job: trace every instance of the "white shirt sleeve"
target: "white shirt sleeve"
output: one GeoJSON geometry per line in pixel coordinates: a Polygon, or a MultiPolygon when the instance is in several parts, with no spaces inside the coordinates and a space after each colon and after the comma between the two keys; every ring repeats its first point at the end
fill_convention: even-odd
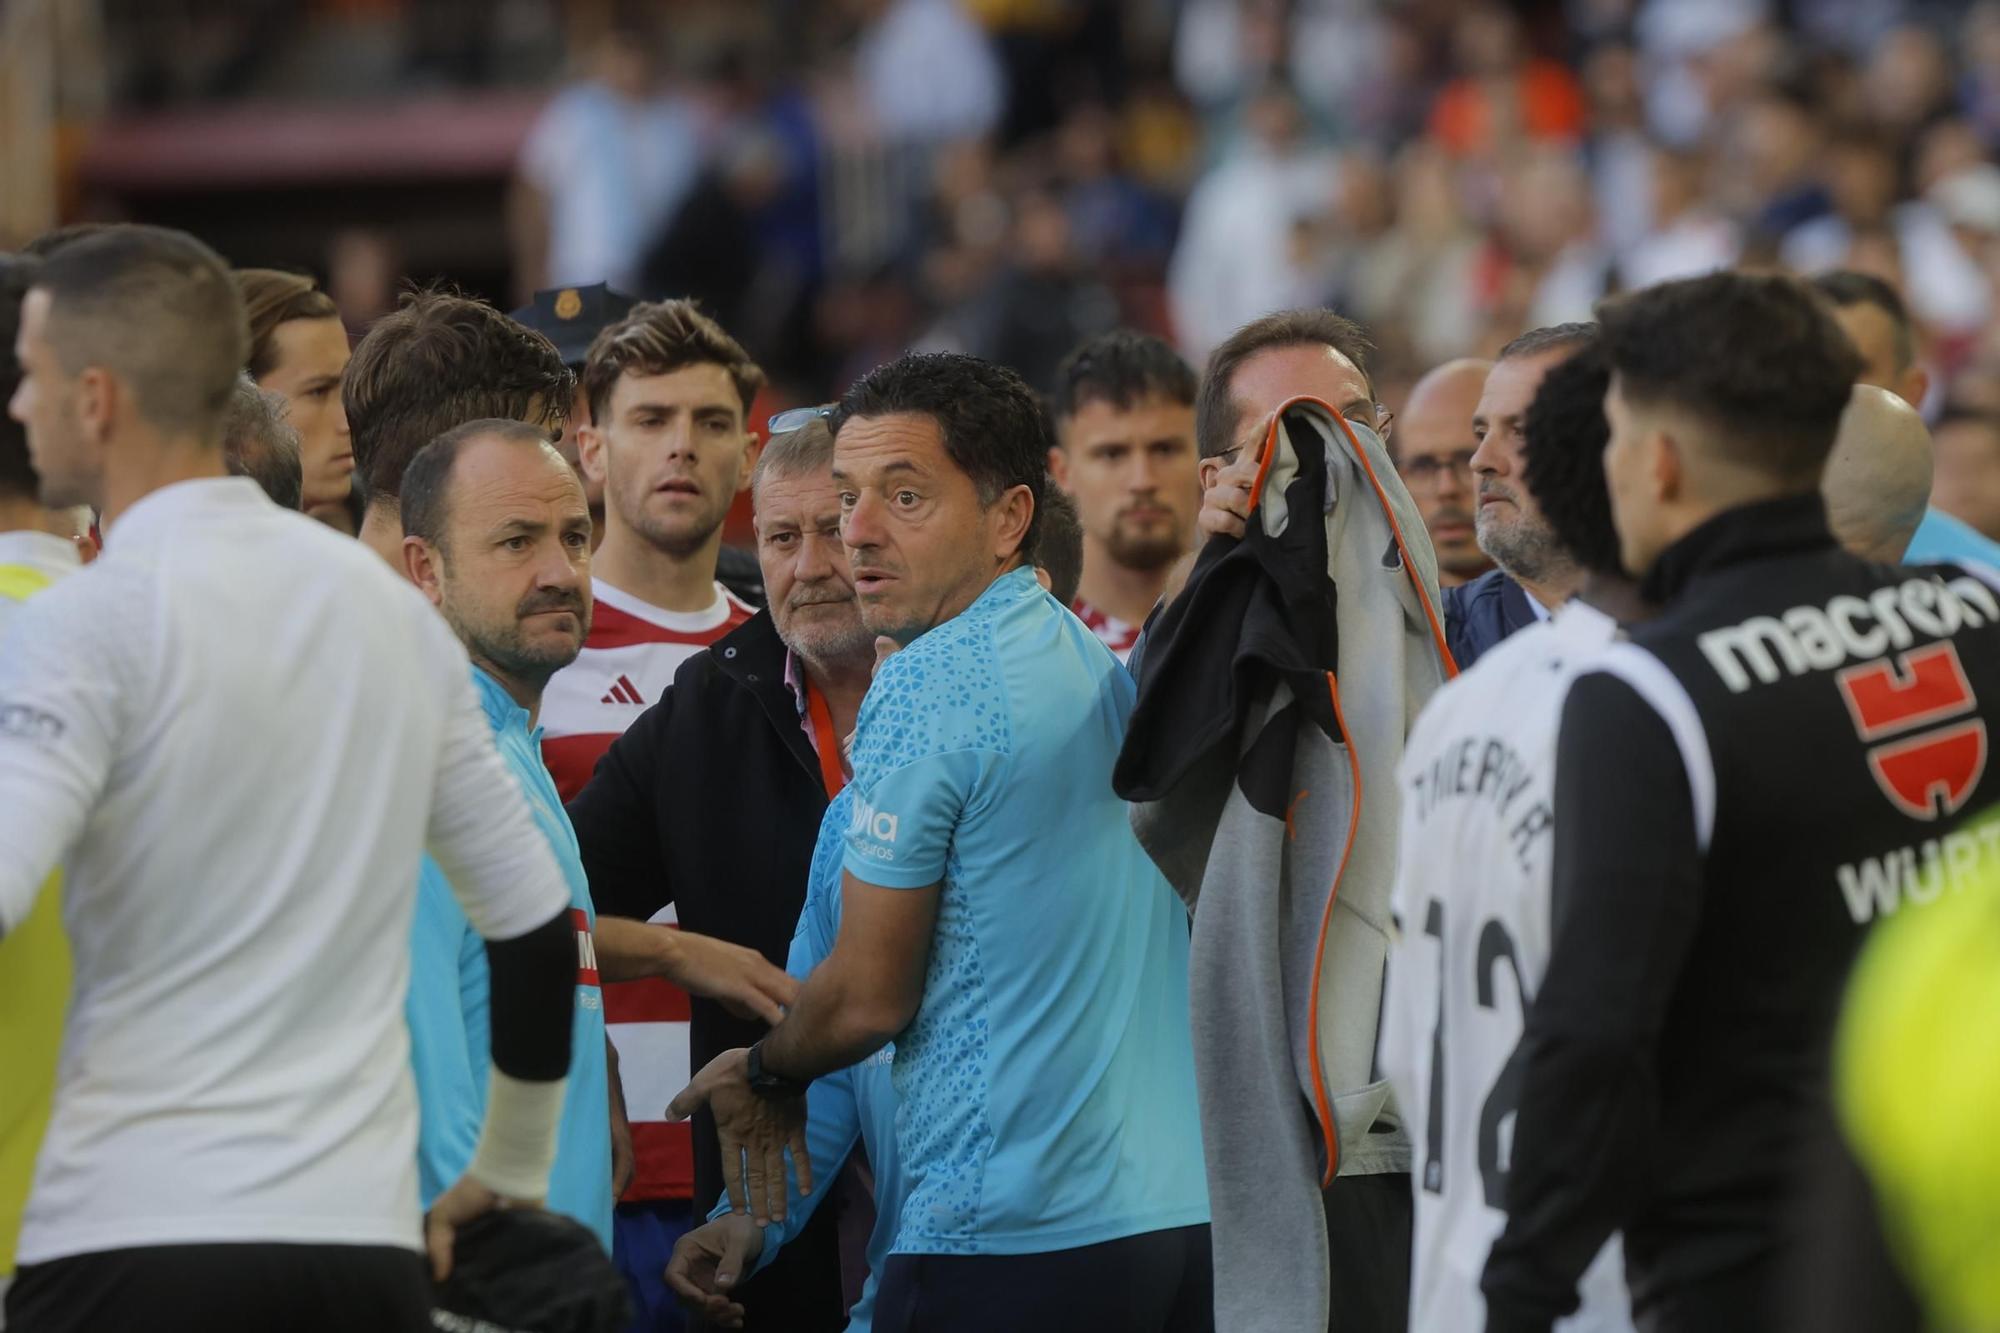
{"type": "Polygon", "coordinates": [[[83,831],[106,785],[132,701],[125,697],[130,664],[149,650],[146,608],[117,608],[115,583],[79,577],[33,598],[12,620],[0,648],[0,937],[17,927],[32,908],[42,886],[83,831]]]}
{"type": "Polygon", "coordinates": [[[426,841],[472,926],[485,940],[511,940],[541,925],[571,905],[567,883],[517,784],[495,747],[465,656],[435,613],[435,633],[449,648],[448,712],[426,841]]]}

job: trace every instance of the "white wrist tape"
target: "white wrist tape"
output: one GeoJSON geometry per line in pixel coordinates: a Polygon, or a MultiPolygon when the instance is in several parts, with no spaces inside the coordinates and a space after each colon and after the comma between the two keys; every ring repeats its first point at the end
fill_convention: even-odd
{"type": "Polygon", "coordinates": [[[547,1196],[549,1174],[553,1165],[567,1079],[539,1083],[515,1079],[495,1067],[490,1070],[487,1109],[479,1141],[467,1174],[504,1198],[539,1201],[547,1196]]]}

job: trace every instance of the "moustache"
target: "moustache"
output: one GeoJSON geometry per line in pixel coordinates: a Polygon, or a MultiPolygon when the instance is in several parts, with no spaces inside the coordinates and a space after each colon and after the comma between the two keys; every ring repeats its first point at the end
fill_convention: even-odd
{"type": "Polygon", "coordinates": [[[1471,515],[1466,511],[1456,508],[1438,510],[1432,517],[1431,522],[1438,525],[1454,523],[1459,524],[1470,524],[1473,520],[1471,515]]]}
{"type": "Polygon", "coordinates": [[[1512,489],[1493,481],[1482,479],[1477,488],[1477,495],[1480,500],[1494,499],[1517,501],[1516,495],[1512,489]]]}
{"type": "Polygon", "coordinates": [[[568,611],[582,618],[584,611],[581,593],[571,592],[549,591],[528,595],[517,607],[517,618],[523,619],[531,615],[546,612],[568,611]]]}
{"type": "Polygon", "coordinates": [[[850,591],[849,593],[800,595],[789,598],[787,604],[789,608],[794,610],[809,606],[826,605],[851,604],[855,599],[850,591]]]}

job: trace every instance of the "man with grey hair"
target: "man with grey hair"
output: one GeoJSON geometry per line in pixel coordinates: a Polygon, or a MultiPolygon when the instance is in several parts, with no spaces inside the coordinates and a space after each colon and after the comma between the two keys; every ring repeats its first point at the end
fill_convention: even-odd
{"type": "Polygon", "coordinates": [[[271,500],[283,508],[299,510],[302,496],[302,469],[299,436],[286,419],[286,401],[282,395],[261,390],[247,373],[239,373],[223,414],[221,430],[224,460],[229,474],[253,479],[271,500]]]}
{"type": "Polygon", "coordinates": [[[1869,384],[1855,385],[1824,471],[1821,489],[1834,535],[1851,554],[1881,563],[1900,564],[1927,512],[1932,480],[1931,438],[1918,411],[1897,394],[1869,384]]]}
{"type": "MultiPolygon", "coordinates": [[[[804,901],[812,852],[823,813],[848,776],[841,740],[853,732],[874,659],[874,637],[862,626],[840,528],[841,507],[831,476],[832,438],[824,418],[807,410],[793,429],[775,431],[751,475],[757,552],[769,606],[681,664],[670,687],[606,752],[589,783],[569,805],[600,919],[648,921],[671,905],[682,929],[644,934],[679,946],[695,931],[732,954],[706,961],[624,954],[617,931],[600,932],[598,957],[606,982],[664,976],[697,993],[687,1017],[694,1065],[761,1038],[797,989],[782,969],[804,901]],[[713,968],[750,966],[762,1003],[732,1008],[699,997],[713,968]]],[[[815,1331],[844,1326],[834,1209],[823,1209],[768,1268],[730,1294],[753,1326],[815,1331]]],[[[713,1123],[704,1113],[695,1123],[696,1207],[704,1216],[721,1192],[722,1166],[713,1123]]],[[[670,1299],[660,1277],[679,1231],[661,1227],[648,1249],[634,1295],[649,1312],[670,1299]]],[[[660,1087],[656,1105],[630,1105],[633,1118],[661,1116],[678,1083],[660,1087]]],[[[645,1088],[672,1081],[659,1070],[645,1088]]]]}

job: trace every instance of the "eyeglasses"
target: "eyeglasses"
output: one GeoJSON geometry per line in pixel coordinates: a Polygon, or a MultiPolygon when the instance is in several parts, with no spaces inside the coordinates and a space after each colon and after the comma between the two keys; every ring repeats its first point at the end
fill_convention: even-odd
{"type": "Polygon", "coordinates": [[[830,403],[821,405],[795,408],[780,412],[770,417],[767,423],[767,435],[773,437],[803,428],[816,421],[830,418],[836,409],[837,404],[830,403]]]}
{"type": "Polygon", "coordinates": [[[1430,488],[1437,486],[1448,471],[1463,477],[1471,477],[1474,452],[1470,450],[1461,450],[1445,455],[1418,455],[1399,462],[1398,470],[1409,485],[1430,488]]]}
{"type": "MultiPolygon", "coordinates": [[[[1385,435],[1395,415],[1379,403],[1368,404],[1366,410],[1357,406],[1343,416],[1353,425],[1366,428],[1381,436],[1385,435]]],[[[1244,446],[1232,446],[1215,457],[1222,467],[1231,467],[1242,454],[1244,446]]]]}

